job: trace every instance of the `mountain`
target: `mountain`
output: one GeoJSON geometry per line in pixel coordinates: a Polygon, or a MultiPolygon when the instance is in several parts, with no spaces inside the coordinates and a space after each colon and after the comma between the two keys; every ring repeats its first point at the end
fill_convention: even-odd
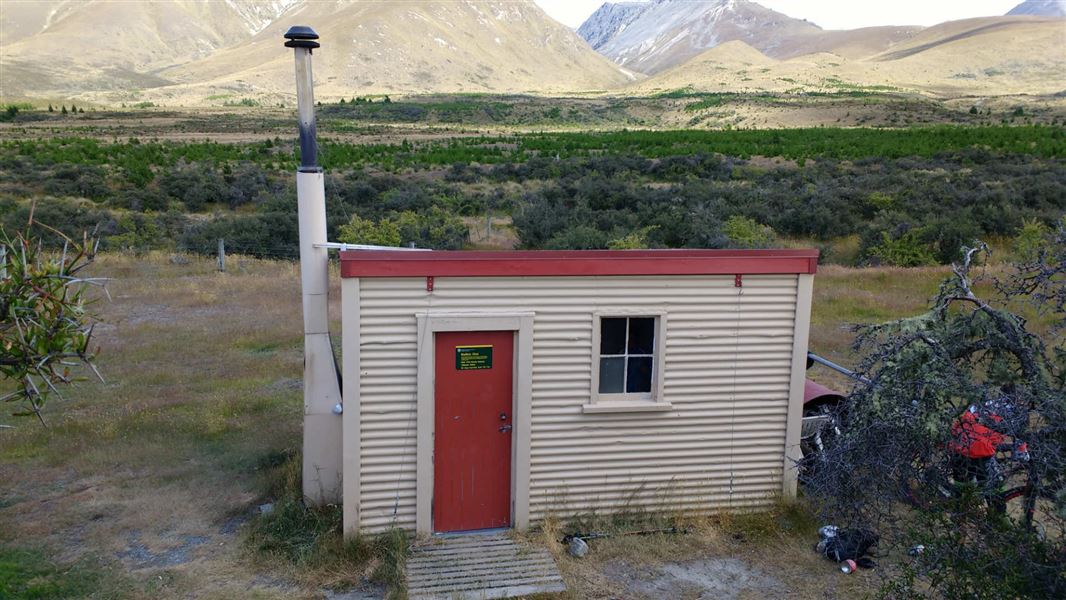
{"type": "Polygon", "coordinates": [[[17,18],[42,30],[1,47],[2,85],[5,95],[20,93],[41,97],[86,92],[87,99],[108,103],[148,100],[170,104],[194,104],[228,98],[255,98],[274,102],[286,99],[293,91],[292,52],[284,48],[282,34],[293,24],[308,24],[320,33],[322,48],[315,51],[316,94],[323,99],[380,93],[474,92],[531,92],[607,90],[638,79],[591,49],[573,31],[548,17],[532,0],[470,0],[451,2],[408,0],[401,2],[341,0],[261,0],[120,2],[93,0],[86,2],[54,2],[17,18]],[[64,16],[48,22],[51,11],[64,16]]]}
{"type": "Polygon", "coordinates": [[[1037,16],[1060,17],[1066,17],[1066,0],[1026,0],[1007,13],[1008,16],[1037,16]]]}
{"type": "Polygon", "coordinates": [[[1062,45],[1062,19],[1027,17],[988,17],[947,22],[927,28],[891,45],[889,49],[871,56],[849,59],[836,52],[816,52],[781,60],[770,57],[739,41],[720,45],[632,87],[632,93],[644,95],[680,89],[711,92],[741,91],[810,92],[898,91],[949,98],[971,95],[993,96],[1018,94],[1053,95],[1066,90],[1066,53],[1062,45]]]}
{"type": "Polygon", "coordinates": [[[924,28],[916,26],[881,26],[847,30],[831,30],[819,31],[792,39],[787,47],[779,47],[773,56],[780,59],[788,59],[816,53],[831,53],[850,60],[862,59],[874,56],[910,39],[922,32],[924,28]]]}
{"type": "Polygon", "coordinates": [[[794,44],[822,31],[816,25],[784,15],[747,0],[711,0],[696,2],[681,0],[653,0],[649,2],[609,3],[600,8],[578,29],[581,36],[600,52],[620,65],[639,72],[653,74],[679,64],[721,43],[736,40],[742,41],[770,56],[787,55],[794,44]]]}
{"type": "Polygon", "coordinates": [[[577,33],[594,49],[598,50],[619,34],[641,15],[648,7],[647,2],[607,2],[598,9],[578,28],[577,33]]]}
{"type": "Polygon", "coordinates": [[[321,35],[322,48],[315,51],[316,95],[326,99],[378,93],[469,92],[532,92],[602,90],[633,82],[636,78],[589,48],[573,31],[548,17],[532,0],[363,2],[325,1],[307,2],[249,40],[202,59],[161,72],[164,77],[185,84],[182,89],[164,90],[180,98],[191,88],[209,89],[211,95],[253,92],[286,96],[293,91],[292,55],[281,47],[282,35],[291,23],[309,24],[321,35]]]}
{"type": "Polygon", "coordinates": [[[157,0],[150,2],[116,2],[112,0],[77,0],[71,1],[5,2],[0,21],[0,72],[0,87],[6,96],[45,90],[61,92],[148,87],[167,83],[157,75],[161,69],[206,56],[221,48],[246,40],[283,14],[300,0],[232,0],[205,2],[198,0],[157,0]]]}

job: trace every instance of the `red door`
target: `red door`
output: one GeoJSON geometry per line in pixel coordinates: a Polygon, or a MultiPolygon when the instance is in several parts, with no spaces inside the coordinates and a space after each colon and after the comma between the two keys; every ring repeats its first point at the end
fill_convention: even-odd
{"type": "Polygon", "coordinates": [[[493,331],[489,332],[442,332],[435,335],[435,420],[433,529],[437,532],[463,531],[507,527],[511,525],[511,492],[513,331],[493,331]]]}

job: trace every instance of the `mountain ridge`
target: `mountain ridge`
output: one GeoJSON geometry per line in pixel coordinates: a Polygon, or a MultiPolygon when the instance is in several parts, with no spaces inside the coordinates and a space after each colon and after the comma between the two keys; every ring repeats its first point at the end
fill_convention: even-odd
{"type": "MultiPolygon", "coordinates": [[[[322,99],[381,93],[578,91],[617,88],[638,78],[592,50],[570,29],[549,18],[532,0],[361,2],[346,0],[275,0],[270,6],[250,0],[202,3],[184,0],[168,0],[138,4],[125,21],[140,25],[131,29],[163,43],[149,43],[130,31],[120,31],[113,10],[104,33],[96,32],[93,19],[68,17],[36,34],[3,46],[2,89],[41,97],[79,92],[106,103],[145,101],[173,103],[198,102],[198,98],[273,98],[273,103],[292,93],[291,53],[281,48],[282,34],[292,24],[310,24],[322,37],[323,48],[316,53],[317,92],[322,99]],[[217,11],[228,28],[240,31],[225,40],[216,27],[207,29],[205,11],[217,11]],[[54,52],[61,29],[65,40],[82,38],[72,54],[54,52]],[[80,25],[85,30],[79,37],[69,29],[80,25]],[[137,48],[126,48],[129,38],[137,48]]],[[[112,10],[117,4],[92,1],[112,10]]],[[[66,6],[62,2],[50,4],[49,9],[66,6]]]]}
{"type": "Polygon", "coordinates": [[[1062,24],[1060,19],[1033,17],[985,17],[943,23],[926,29],[877,55],[850,60],[836,53],[818,52],[785,59],[774,59],[737,40],[717,46],[679,65],[650,77],[630,88],[637,95],[652,95],[679,89],[700,92],[718,93],[739,91],[788,93],[807,92],[864,92],[916,94],[945,98],[969,96],[1032,95],[1056,96],[1066,90],[1066,50],[1061,46],[1062,24]],[[1044,52],[1048,48],[1057,48],[1057,52],[1044,52]]]}
{"type": "Polygon", "coordinates": [[[643,3],[606,4],[578,29],[586,41],[592,40],[594,48],[623,67],[651,75],[681,63],[720,43],[739,39],[771,56],[787,54],[789,45],[800,39],[822,30],[816,25],[769,9],[748,0],[715,0],[704,2],[686,2],[682,0],[654,0],[643,3]]]}
{"type": "Polygon", "coordinates": [[[1066,17],[1066,0],[1026,0],[1007,13],[1007,16],[1037,16],[1066,17]]]}

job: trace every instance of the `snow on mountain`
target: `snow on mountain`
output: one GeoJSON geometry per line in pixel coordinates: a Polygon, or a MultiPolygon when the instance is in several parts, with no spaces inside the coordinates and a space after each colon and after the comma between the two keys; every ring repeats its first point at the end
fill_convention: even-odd
{"type": "Polygon", "coordinates": [[[1026,0],[1007,13],[1008,16],[1037,16],[1060,17],[1066,17],[1066,0],[1026,0]]]}
{"type": "Polygon", "coordinates": [[[246,22],[249,35],[253,35],[264,29],[280,16],[295,5],[299,4],[304,0],[225,0],[226,4],[246,22]]]}
{"type": "Polygon", "coordinates": [[[681,0],[654,0],[647,2],[606,3],[578,31],[594,48],[624,67],[646,73],[655,73],[681,63],[716,45],[733,40],[740,40],[771,56],[786,55],[795,40],[822,31],[817,26],[768,9],[748,0],[711,0],[696,2],[681,0]]]}
{"type": "Polygon", "coordinates": [[[645,2],[631,1],[633,2],[607,2],[598,9],[578,28],[577,33],[588,42],[593,49],[598,49],[624,30],[648,8],[649,4],[645,2]]]}

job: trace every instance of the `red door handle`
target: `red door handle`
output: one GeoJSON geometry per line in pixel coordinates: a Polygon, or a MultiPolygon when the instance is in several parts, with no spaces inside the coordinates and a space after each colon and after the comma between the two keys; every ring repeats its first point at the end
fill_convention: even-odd
{"type": "Polygon", "coordinates": [[[512,425],[508,424],[500,427],[499,430],[501,432],[510,432],[512,429],[512,425]]]}

